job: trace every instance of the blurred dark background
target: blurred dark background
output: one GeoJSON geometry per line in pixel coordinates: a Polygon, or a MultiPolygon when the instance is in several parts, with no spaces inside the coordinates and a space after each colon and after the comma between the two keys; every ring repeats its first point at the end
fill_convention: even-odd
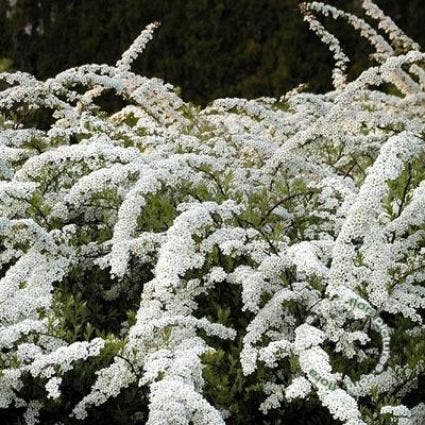
{"type": "MultiPolygon", "coordinates": [[[[144,53],[136,62],[134,69],[144,75],[159,77],[181,88],[182,98],[204,104],[217,97],[238,96],[250,98],[262,96],[278,96],[301,83],[309,82],[309,89],[316,92],[328,90],[331,86],[330,76],[333,63],[331,55],[314,34],[310,33],[298,9],[299,0],[57,0],[0,0],[0,69],[29,71],[40,78],[47,78],[69,67],[89,63],[114,63],[148,22],[159,20],[162,24],[144,53]]],[[[383,8],[403,30],[423,47],[425,43],[425,0],[376,0],[377,4],[383,8]]],[[[369,46],[346,24],[322,19],[328,28],[335,32],[352,60],[349,71],[352,77],[358,74],[368,63],[369,46]]],[[[327,3],[361,14],[360,0],[331,1],[327,3]]]]}

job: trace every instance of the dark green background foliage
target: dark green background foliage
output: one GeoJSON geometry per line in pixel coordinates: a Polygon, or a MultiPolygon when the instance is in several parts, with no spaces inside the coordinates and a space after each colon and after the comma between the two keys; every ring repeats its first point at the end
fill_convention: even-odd
{"type": "MultiPolygon", "coordinates": [[[[147,23],[158,20],[163,24],[141,59],[137,61],[135,69],[147,76],[157,76],[182,88],[182,98],[203,104],[217,97],[236,96],[251,98],[266,95],[278,96],[300,83],[308,82],[311,91],[324,91],[330,89],[331,55],[314,34],[310,33],[298,10],[298,0],[53,0],[17,0],[14,12],[10,13],[9,0],[0,0],[0,68],[5,67],[5,58],[12,60],[12,69],[28,71],[41,78],[49,77],[69,67],[89,63],[114,63],[147,23]]],[[[423,27],[425,13],[424,0],[377,0],[378,4],[413,38],[423,46],[425,42],[423,27]]],[[[368,59],[368,47],[343,22],[334,23],[326,21],[328,28],[333,29],[341,39],[346,52],[353,58],[349,73],[354,76],[364,68],[368,59]]],[[[327,2],[358,13],[360,0],[336,0],[327,2]]]]}

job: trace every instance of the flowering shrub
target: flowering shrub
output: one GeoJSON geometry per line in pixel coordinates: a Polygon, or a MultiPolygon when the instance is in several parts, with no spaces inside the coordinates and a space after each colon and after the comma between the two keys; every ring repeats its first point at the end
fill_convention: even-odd
{"type": "Polygon", "coordinates": [[[114,66],[88,65],[68,70],[44,82],[24,73],[1,74],[0,111],[0,278],[0,417],[5,424],[146,423],[150,425],[282,423],[422,424],[425,418],[420,385],[424,378],[425,238],[424,130],[425,96],[424,54],[376,5],[365,0],[362,7],[387,36],[380,35],[364,20],[319,2],[302,5],[306,21],[334,53],[336,64],[334,75],[335,91],[321,95],[295,90],[278,99],[218,99],[204,109],[182,101],[169,84],[133,74],[130,67],[151,37],[157,23],[148,26],[114,66]],[[348,82],[344,74],[348,60],[339,43],[318,20],[319,14],[348,21],[375,49],[376,66],[367,69],[354,81],[348,82]]]}

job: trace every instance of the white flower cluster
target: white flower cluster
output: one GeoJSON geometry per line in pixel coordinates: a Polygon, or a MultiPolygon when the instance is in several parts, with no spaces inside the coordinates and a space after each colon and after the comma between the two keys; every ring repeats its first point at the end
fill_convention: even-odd
{"type": "Polygon", "coordinates": [[[349,425],[371,424],[379,416],[396,418],[402,425],[423,423],[424,405],[404,405],[404,397],[417,388],[424,366],[414,347],[424,338],[425,278],[425,143],[424,53],[375,4],[364,0],[364,9],[388,35],[388,40],[360,18],[316,1],[302,6],[308,22],[335,55],[334,91],[321,95],[294,90],[279,99],[219,99],[202,109],[181,100],[170,85],[134,74],[130,66],[144,48],[157,24],[149,25],[115,66],[87,65],[70,69],[44,82],[24,73],[1,74],[0,109],[0,409],[26,409],[22,420],[35,425],[44,408],[60,401],[75,365],[96,364],[90,392],[60,418],[63,422],[87,419],[89,412],[132,388],[145,392],[149,425],[223,424],[231,413],[203,395],[209,383],[204,373],[204,358],[225,340],[223,347],[236,342],[244,377],[259,373],[264,396],[257,408],[265,414],[299,399],[316,399],[340,422],[349,425]],[[348,61],[339,43],[316,18],[317,13],[347,20],[374,46],[378,65],[365,70],[355,81],[347,81],[345,72],[348,61]],[[101,318],[95,338],[89,331],[91,323],[80,323],[69,313],[78,307],[89,310],[97,297],[106,303],[132,299],[105,333],[110,318],[101,318]],[[375,371],[383,344],[365,313],[349,306],[354,298],[384,318],[392,341],[406,341],[406,347],[389,347],[390,366],[380,374],[375,371]],[[125,104],[112,112],[103,111],[101,97],[111,91],[125,104]],[[219,303],[234,304],[243,320],[227,320],[219,303]],[[46,391],[31,398],[24,390],[30,380],[38,382],[46,391]],[[384,84],[395,88],[390,95],[381,89],[384,84]],[[362,376],[359,385],[352,385],[355,377],[362,376]],[[77,293],[87,297],[78,304],[77,293]]]}

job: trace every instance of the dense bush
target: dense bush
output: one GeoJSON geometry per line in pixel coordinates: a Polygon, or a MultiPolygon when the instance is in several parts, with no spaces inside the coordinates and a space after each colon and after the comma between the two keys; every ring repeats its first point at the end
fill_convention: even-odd
{"type": "Polygon", "coordinates": [[[422,424],[425,419],[423,396],[424,363],[425,251],[424,117],[425,53],[369,0],[363,1],[365,11],[387,35],[381,37],[365,20],[317,2],[302,6],[306,22],[333,53],[336,65],[332,75],[335,89],[322,95],[304,92],[301,86],[278,99],[265,97],[254,100],[221,98],[204,108],[182,101],[171,85],[132,73],[131,65],[151,38],[157,23],[148,26],[114,66],[86,65],[68,70],[44,82],[21,72],[1,74],[0,114],[0,418],[2,424],[77,424],[81,423],[173,425],[186,424],[422,424]],[[346,77],[347,58],[337,41],[316,18],[320,14],[349,22],[373,47],[375,65],[350,82],[346,77]]]}

